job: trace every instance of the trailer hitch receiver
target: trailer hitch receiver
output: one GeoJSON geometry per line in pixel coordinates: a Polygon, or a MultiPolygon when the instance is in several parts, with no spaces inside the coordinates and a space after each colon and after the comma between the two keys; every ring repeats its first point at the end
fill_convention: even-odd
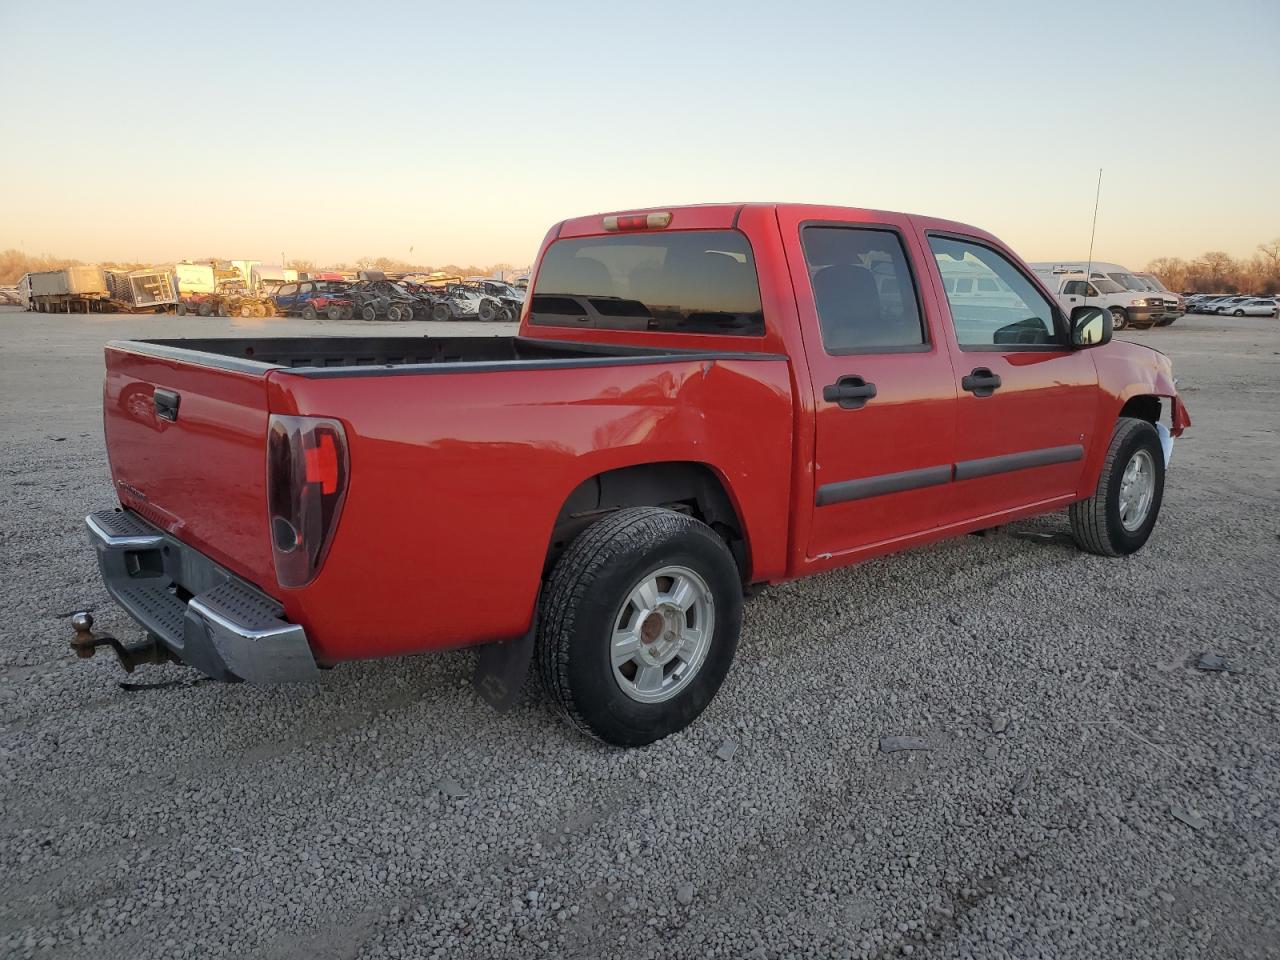
{"type": "Polygon", "coordinates": [[[82,611],[72,614],[71,623],[75,632],[69,644],[78,657],[84,659],[92,658],[99,647],[110,647],[116,655],[123,669],[131,674],[137,666],[147,664],[162,664],[177,661],[167,647],[150,637],[142,643],[127,645],[114,637],[93,633],[94,617],[88,612],[82,611]]]}

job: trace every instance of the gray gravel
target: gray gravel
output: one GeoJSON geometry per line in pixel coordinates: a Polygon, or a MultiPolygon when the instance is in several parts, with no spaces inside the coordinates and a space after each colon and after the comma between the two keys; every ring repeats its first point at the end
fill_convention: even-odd
{"type": "Polygon", "coordinates": [[[130,623],[107,602],[81,531],[82,514],[112,501],[100,435],[100,343],[111,337],[228,329],[229,321],[39,317],[0,311],[0,473],[6,505],[0,535],[0,955],[101,958],[304,957],[1264,957],[1280,953],[1280,733],[1277,671],[1280,325],[1263,319],[1185,318],[1169,329],[1128,335],[1172,354],[1196,425],[1176,450],[1160,526],[1144,552],[1123,562],[1084,556],[1070,546],[1060,514],[765,591],[748,603],[739,659],[717,701],[690,730],[645,750],[621,752],[585,740],[560,723],[529,689],[510,715],[493,715],[469,689],[470,653],[343,666],[325,688],[201,684],[184,667],[143,668],[130,680],[178,684],[126,692],[113,662],[70,658],[68,613],[87,604],[103,630],[128,632],[130,623]],[[929,751],[880,752],[884,737],[923,738],[929,751]],[[1205,652],[1225,658],[1239,673],[1196,669],[1205,652]]]}

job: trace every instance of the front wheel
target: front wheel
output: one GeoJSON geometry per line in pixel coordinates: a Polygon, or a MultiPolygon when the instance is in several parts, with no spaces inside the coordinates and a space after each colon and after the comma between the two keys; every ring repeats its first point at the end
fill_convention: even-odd
{"type": "Polygon", "coordinates": [[[1243,317],[1245,311],[1238,309],[1233,312],[1233,316],[1238,317],[1243,317]]]}
{"type": "Polygon", "coordinates": [[[332,322],[339,322],[343,320],[344,316],[344,308],[340,305],[334,304],[327,307],[326,312],[327,319],[332,322]]]}
{"type": "Polygon", "coordinates": [[[361,310],[361,316],[364,321],[374,321],[377,316],[376,309],[372,306],[366,305],[361,310]]]}
{"type": "Polygon", "coordinates": [[[1113,322],[1113,330],[1120,330],[1125,329],[1128,325],[1128,315],[1124,309],[1114,307],[1110,309],[1113,322]]]}
{"type": "Polygon", "coordinates": [[[493,322],[497,317],[497,309],[493,303],[489,301],[482,301],[479,307],[478,312],[479,319],[483,322],[493,322]]]}
{"type": "Polygon", "coordinates": [[[313,304],[308,303],[302,308],[301,315],[302,319],[309,321],[315,321],[318,315],[316,309],[313,304]]]}
{"type": "Polygon", "coordinates": [[[742,587],[737,567],[727,545],[710,527],[684,514],[658,508],[640,507],[622,509],[592,524],[572,542],[556,565],[544,593],[535,652],[544,686],[566,719],[584,732],[612,744],[631,747],[651,743],[688,726],[711,702],[725,677],[736,650],[742,615],[742,587]]]}
{"type": "Polygon", "coordinates": [[[452,319],[452,313],[449,307],[445,304],[437,304],[432,311],[432,320],[439,322],[444,322],[452,319]]]}
{"type": "Polygon", "coordinates": [[[1134,553],[1146,543],[1155,525],[1162,502],[1165,473],[1164,456],[1159,436],[1154,426],[1145,420],[1123,417],[1118,420],[1105,458],[1094,495],[1071,505],[1069,513],[1073,538],[1080,549],[1103,556],[1116,557],[1134,553]]]}

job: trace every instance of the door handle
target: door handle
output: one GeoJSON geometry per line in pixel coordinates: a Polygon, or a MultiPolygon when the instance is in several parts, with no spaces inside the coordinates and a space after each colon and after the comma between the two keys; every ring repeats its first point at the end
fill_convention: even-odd
{"type": "Polygon", "coordinates": [[[156,414],[159,418],[173,422],[177,420],[181,395],[174,391],[158,388],[154,390],[153,401],[156,414]]]}
{"type": "Polygon", "coordinates": [[[1002,382],[1000,377],[987,368],[980,367],[974,369],[970,374],[963,377],[961,381],[962,388],[966,391],[972,392],[976,397],[989,397],[1001,386],[1002,382]]]}
{"type": "Polygon", "coordinates": [[[865,405],[866,401],[877,396],[877,390],[874,383],[867,383],[861,376],[852,375],[842,377],[834,384],[823,386],[823,399],[828,402],[834,402],[844,409],[857,409],[865,405]]]}

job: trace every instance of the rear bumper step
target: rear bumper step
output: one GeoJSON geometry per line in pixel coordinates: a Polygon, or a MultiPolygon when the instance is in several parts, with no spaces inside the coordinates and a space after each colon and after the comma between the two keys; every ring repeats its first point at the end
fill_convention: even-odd
{"type": "Polygon", "coordinates": [[[267,683],[321,680],[323,675],[314,658],[302,626],[287,622],[280,604],[200,553],[127,510],[106,510],[86,517],[90,541],[95,549],[106,588],[116,602],[180,660],[217,679],[267,683]]]}

